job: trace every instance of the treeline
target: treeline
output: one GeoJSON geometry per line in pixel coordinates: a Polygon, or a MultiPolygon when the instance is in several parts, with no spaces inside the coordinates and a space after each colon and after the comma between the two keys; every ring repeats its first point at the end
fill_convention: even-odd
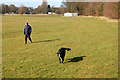
{"type": "Polygon", "coordinates": [[[0,5],[1,9],[0,7],[1,10],[0,10],[2,14],[8,13],[21,14],[47,14],[49,12],[55,12],[57,14],[63,14],[67,12],[78,13],[79,15],[88,16],[105,16],[110,18],[117,19],[119,18],[118,14],[120,14],[117,12],[120,12],[120,8],[118,7],[120,7],[119,2],[63,2],[59,8],[56,8],[52,6],[52,7],[49,5],[47,5],[47,2],[43,2],[42,5],[40,5],[36,8],[35,9],[31,7],[27,7],[23,5],[21,7],[17,7],[13,4],[9,5],[10,6],[3,4],[0,5]]]}
{"type": "Polygon", "coordinates": [[[0,4],[0,13],[3,14],[7,14],[5,13],[10,14],[47,14],[49,12],[53,12],[57,14],[61,14],[60,8],[57,8],[53,6],[51,8],[51,6],[46,3],[48,2],[43,2],[41,6],[40,4],[37,8],[29,7],[27,7],[23,5],[20,6],[22,7],[17,7],[13,4],[9,5],[4,4],[0,4]]]}
{"type": "Polygon", "coordinates": [[[22,7],[17,7],[13,4],[9,5],[9,6],[5,4],[1,4],[0,6],[0,10],[2,14],[8,13],[12,14],[10,13],[17,14],[36,14],[41,13],[46,14],[48,12],[48,8],[47,4],[45,4],[41,5],[36,8],[35,9],[31,7],[27,7],[23,5],[20,6],[22,7]]]}
{"type": "Polygon", "coordinates": [[[120,7],[119,9],[120,5],[119,2],[78,2],[80,3],[76,2],[68,2],[63,4],[66,6],[66,12],[76,12],[80,14],[80,15],[89,16],[106,16],[107,17],[116,19],[119,18],[118,13],[119,10],[120,12],[120,7]]]}

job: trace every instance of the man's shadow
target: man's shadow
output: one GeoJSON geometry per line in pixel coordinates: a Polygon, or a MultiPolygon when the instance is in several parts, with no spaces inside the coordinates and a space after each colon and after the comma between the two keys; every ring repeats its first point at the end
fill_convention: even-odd
{"type": "Polygon", "coordinates": [[[53,40],[49,40],[39,41],[31,42],[33,43],[37,43],[44,42],[48,42],[60,40],[61,39],[51,39],[53,40]]]}
{"type": "Polygon", "coordinates": [[[82,61],[84,57],[85,57],[87,56],[83,56],[79,57],[74,57],[70,59],[68,59],[68,62],[77,62],[82,61]]]}

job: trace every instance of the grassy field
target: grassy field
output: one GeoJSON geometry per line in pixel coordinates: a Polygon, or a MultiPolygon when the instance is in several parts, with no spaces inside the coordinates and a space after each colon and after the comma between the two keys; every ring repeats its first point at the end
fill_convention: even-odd
{"type": "Polygon", "coordinates": [[[73,17],[73,18],[58,16],[52,16],[48,15],[50,16],[2,16],[2,47],[3,45],[2,52],[2,77],[5,78],[117,78],[118,76],[118,23],[112,22],[106,22],[105,20],[101,20],[97,18],[87,18],[73,17]],[[28,45],[24,45],[24,36],[23,32],[24,26],[26,22],[29,22],[33,29],[32,35],[31,36],[33,40],[33,44],[28,41],[28,45]],[[64,64],[59,64],[58,62],[58,58],[56,54],[59,48],[60,48],[63,47],[71,48],[73,50],[66,53],[65,60],[64,64]]]}

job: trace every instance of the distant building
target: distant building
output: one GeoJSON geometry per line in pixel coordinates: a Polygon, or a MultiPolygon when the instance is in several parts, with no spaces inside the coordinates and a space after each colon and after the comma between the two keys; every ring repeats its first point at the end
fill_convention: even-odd
{"type": "Polygon", "coordinates": [[[78,13],[73,13],[73,16],[78,16],[78,13]]]}
{"type": "Polygon", "coordinates": [[[68,13],[64,13],[64,16],[69,17],[79,16],[78,15],[78,13],[72,13],[66,12],[68,13]]]}
{"type": "Polygon", "coordinates": [[[57,14],[53,12],[52,12],[48,12],[48,14],[57,14]]]}

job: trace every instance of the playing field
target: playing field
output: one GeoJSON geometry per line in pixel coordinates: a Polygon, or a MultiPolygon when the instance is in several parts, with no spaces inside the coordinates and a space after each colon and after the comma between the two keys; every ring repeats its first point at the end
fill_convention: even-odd
{"type": "Polygon", "coordinates": [[[89,18],[71,17],[73,18],[67,17],[46,15],[42,16],[36,16],[2,16],[2,48],[2,77],[5,78],[117,78],[118,76],[118,23],[116,22],[108,22],[104,20],[101,20],[97,18],[89,18]],[[28,44],[24,45],[24,31],[23,33],[24,26],[26,22],[29,22],[32,27],[33,31],[31,37],[32,37],[33,43],[28,42],[28,44]],[[65,47],[70,48],[73,50],[66,53],[65,60],[64,64],[59,64],[57,54],[57,52],[61,47],[65,47]]]}

